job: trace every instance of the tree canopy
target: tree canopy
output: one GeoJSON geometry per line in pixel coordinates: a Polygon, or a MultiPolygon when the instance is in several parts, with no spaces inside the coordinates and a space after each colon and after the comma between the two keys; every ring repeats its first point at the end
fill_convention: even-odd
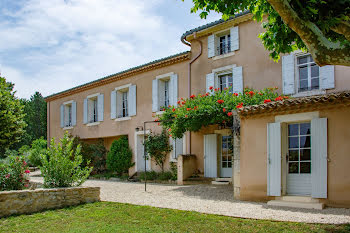
{"type": "Polygon", "coordinates": [[[9,148],[14,144],[18,142],[25,131],[24,128],[26,125],[24,118],[25,115],[23,110],[24,108],[23,104],[16,96],[15,98],[14,84],[6,81],[5,77],[0,77],[0,157],[4,155],[5,151],[9,148]]]}
{"type": "Polygon", "coordinates": [[[350,0],[244,0],[193,0],[194,5],[190,12],[196,12],[201,9],[200,17],[205,19],[211,10],[223,14],[223,18],[227,19],[237,13],[242,12],[249,11],[253,14],[253,18],[258,21],[263,21],[262,25],[265,31],[260,37],[266,49],[270,51],[270,56],[275,60],[279,59],[281,53],[289,53],[298,49],[310,52],[316,63],[321,66],[328,65],[341,65],[350,66],[350,0]]]}

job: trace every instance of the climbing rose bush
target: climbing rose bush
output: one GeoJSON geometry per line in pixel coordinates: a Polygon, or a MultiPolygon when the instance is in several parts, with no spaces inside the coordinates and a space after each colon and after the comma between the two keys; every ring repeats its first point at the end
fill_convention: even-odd
{"type": "Polygon", "coordinates": [[[170,106],[164,110],[164,114],[161,115],[159,119],[155,119],[155,121],[159,121],[162,126],[163,127],[168,130],[170,136],[176,138],[181,138],[186,131],[197,131],[204,127],[211,125],[224,123],[229,126],[232,121],[232,112],[233,110],[242,108],[246,106],[272,102],[275,101],[281,101],[289,97],[278,94],[277,87],[271,88],[266,88],[260,91],[252,89],[246,88],[243,93],[230,93],[229,89],[222,90],[210,87],[210,92],[204,94],[194,95],[187,99],[181,98],[177,103],[178,107],[170,106]]]}
{"type": "Polygon", "coordinates": [[[0,164],[0,191],[11,190],[21,190],[28,187],[29,185],[29,175],[30,171],[28,170],[28,166],[24,159],[24,158],[16,156],[17,157],[10,157],[8,163],[2,164],[0,164]]]}

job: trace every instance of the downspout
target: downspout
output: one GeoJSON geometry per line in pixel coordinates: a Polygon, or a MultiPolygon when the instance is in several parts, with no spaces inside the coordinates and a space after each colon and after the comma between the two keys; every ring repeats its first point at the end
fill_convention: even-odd
{"type": "MultiPolygon", "coordinates": [[[[191,94],[191,67],[192,63],[198,59],[201,56],[202,52],[202,43],[201,41],[197,39],[197,35],[195,31],[194,34],[194,41],[195,41],[199,42],[200,48],[200,50],[196,57],[195,57],[189,62],[188,69],[188,98],[190,98],[191,94]]],[[[188,146],[187,146],[189,154],[191,154],[191,132],[189,132],[188,137],[188,146]]],[[[182,37],[181,40],[184,44],[191,47],[191,44],[185,40],[185,37],[182,37]]]]}
{"type": "Polygon", "coordinates": [[[47,145],[49,148],[50,144],[50,140],[51,142],[50,137],[50,101],[48,101],[47,104],[47,145]]]}

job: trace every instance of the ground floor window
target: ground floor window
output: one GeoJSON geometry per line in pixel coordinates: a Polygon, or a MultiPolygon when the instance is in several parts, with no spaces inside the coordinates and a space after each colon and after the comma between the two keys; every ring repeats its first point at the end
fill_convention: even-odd
{"type": "Polygon", "coordinates": [[[232,140],[232,136],[222,136],[222,152],[221,167],[224,168],[232,168],[232,163],[233,149],[232,140]]]}

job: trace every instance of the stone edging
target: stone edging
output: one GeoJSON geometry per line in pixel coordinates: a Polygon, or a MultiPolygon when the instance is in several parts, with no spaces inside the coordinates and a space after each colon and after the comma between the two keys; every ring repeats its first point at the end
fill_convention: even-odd
{"type": "Polygon", "coordinates": [[[0,218],[7,216],[21,214],[28,214],[37,212],[48,209],[54,209],[87,203],[95,202],[100,201],[100,187],[72,187],[68,188],[43,189],[29,190],[7,191],[0,192],[0,218]]]}

